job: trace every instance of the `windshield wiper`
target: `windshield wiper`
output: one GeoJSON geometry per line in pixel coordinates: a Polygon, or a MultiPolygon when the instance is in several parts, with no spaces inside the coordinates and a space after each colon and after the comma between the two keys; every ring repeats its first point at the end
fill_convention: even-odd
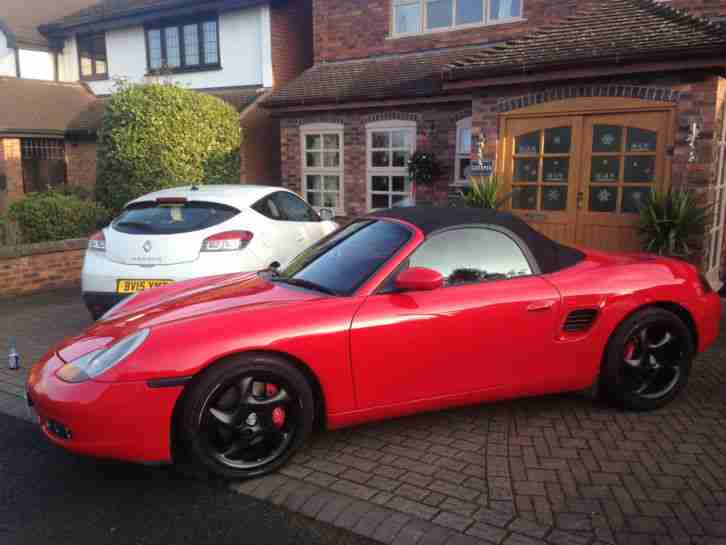
{"type": "Polygon", "coordinates": [[[272,277],[274,281],[283,283],[312,290],[331,295],[339,295],[337,291],[304,279],[286,278],[276,275],[272,277]]]}

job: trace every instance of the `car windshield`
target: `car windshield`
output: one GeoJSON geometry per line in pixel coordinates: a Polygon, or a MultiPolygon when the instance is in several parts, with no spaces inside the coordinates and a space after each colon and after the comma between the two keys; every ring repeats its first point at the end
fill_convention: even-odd
{"type": "Polygon", "coordinates": [[[342,295],[351,295],[401,248],[411,237],[411,231],[399,223],[376,220],[355,222],[323,239],[296,257],[285,270],[281,271],[273,280],[295,284],[325,292],[342,295]]]}
{"type": "Polygon", "coordinates": [[[172,203],[168,204],[151,201],[132,204],[128,206],[112,224],[113,229],[120,232],[130,234],[153,234],[166,235],[192,232],[208,228],[224,222],[241,213],[237,208],[217,203],[201,202],[172,203]]]}

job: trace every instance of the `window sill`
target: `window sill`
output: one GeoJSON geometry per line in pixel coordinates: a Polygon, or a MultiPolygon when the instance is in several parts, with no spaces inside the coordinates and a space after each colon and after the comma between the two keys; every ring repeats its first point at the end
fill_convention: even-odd
{"type": "Polygon", "coordinates": [[[107,73],[106,75],[90,76],[80,76],[80,78],[79,78],[81,82],[94,82],[107,81],[110,79],[107,73]]]}
{"type": "Polygon", "coordinates": [[[327,210],[333,213],[335,217],[345,217],[346,213],[344,209],[331,207],[317,206],[311,206],[319,215],[322,210],[327,210]]]}
{"type": "Polygon", "coordinates": [[[153,70],[147,69],[146,76],[149,77],[161,77],[171,75],[183,74],[201,72],[218,71],[222,70],[221,64],[214,64],[212,65],[208,65],[188,67],[160,70],[153,70]]]}
{"type": "Polygon", "coordinates": [[[528,20],[523,17],[518,17],[502,20],[498,20],[495,22],[490,22],[478,24],[461,25],[453,27],[438,28],[427,30],[420,32],[396,34],[390,34],[384,39],[389,40],[397,40],[409,38],[413,38],[450,32],[464,31],[468,30],[485,28],[489,27],[526,22],[528,20]]]}

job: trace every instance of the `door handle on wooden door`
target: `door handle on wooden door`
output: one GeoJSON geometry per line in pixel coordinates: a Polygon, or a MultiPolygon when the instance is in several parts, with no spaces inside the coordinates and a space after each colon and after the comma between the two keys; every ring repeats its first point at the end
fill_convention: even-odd
{"type": "Polygon", "coordinates": [[[527,307],[527,312],[536,312],[550,310],[556,304],[556,300],[547,300],[545,301],[539,301],[531,303],[527,307]]]}

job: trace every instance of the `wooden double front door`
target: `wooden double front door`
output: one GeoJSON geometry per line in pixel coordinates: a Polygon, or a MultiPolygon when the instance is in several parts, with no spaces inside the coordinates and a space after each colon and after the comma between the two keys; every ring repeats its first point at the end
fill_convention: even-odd
{"type": "Polygon", "coordinates": [[[548,236],[563,243],[616,251],[636,251],[640,247],[637,229],[639,209],[653,190],[664,188],[669,182],[669,168],[666,151],[670,134],[669,127],[670,113],[665,111],[618,113],[569,113],[562,115],[504,118],[503,173],[510,209],[548,236]]]}

